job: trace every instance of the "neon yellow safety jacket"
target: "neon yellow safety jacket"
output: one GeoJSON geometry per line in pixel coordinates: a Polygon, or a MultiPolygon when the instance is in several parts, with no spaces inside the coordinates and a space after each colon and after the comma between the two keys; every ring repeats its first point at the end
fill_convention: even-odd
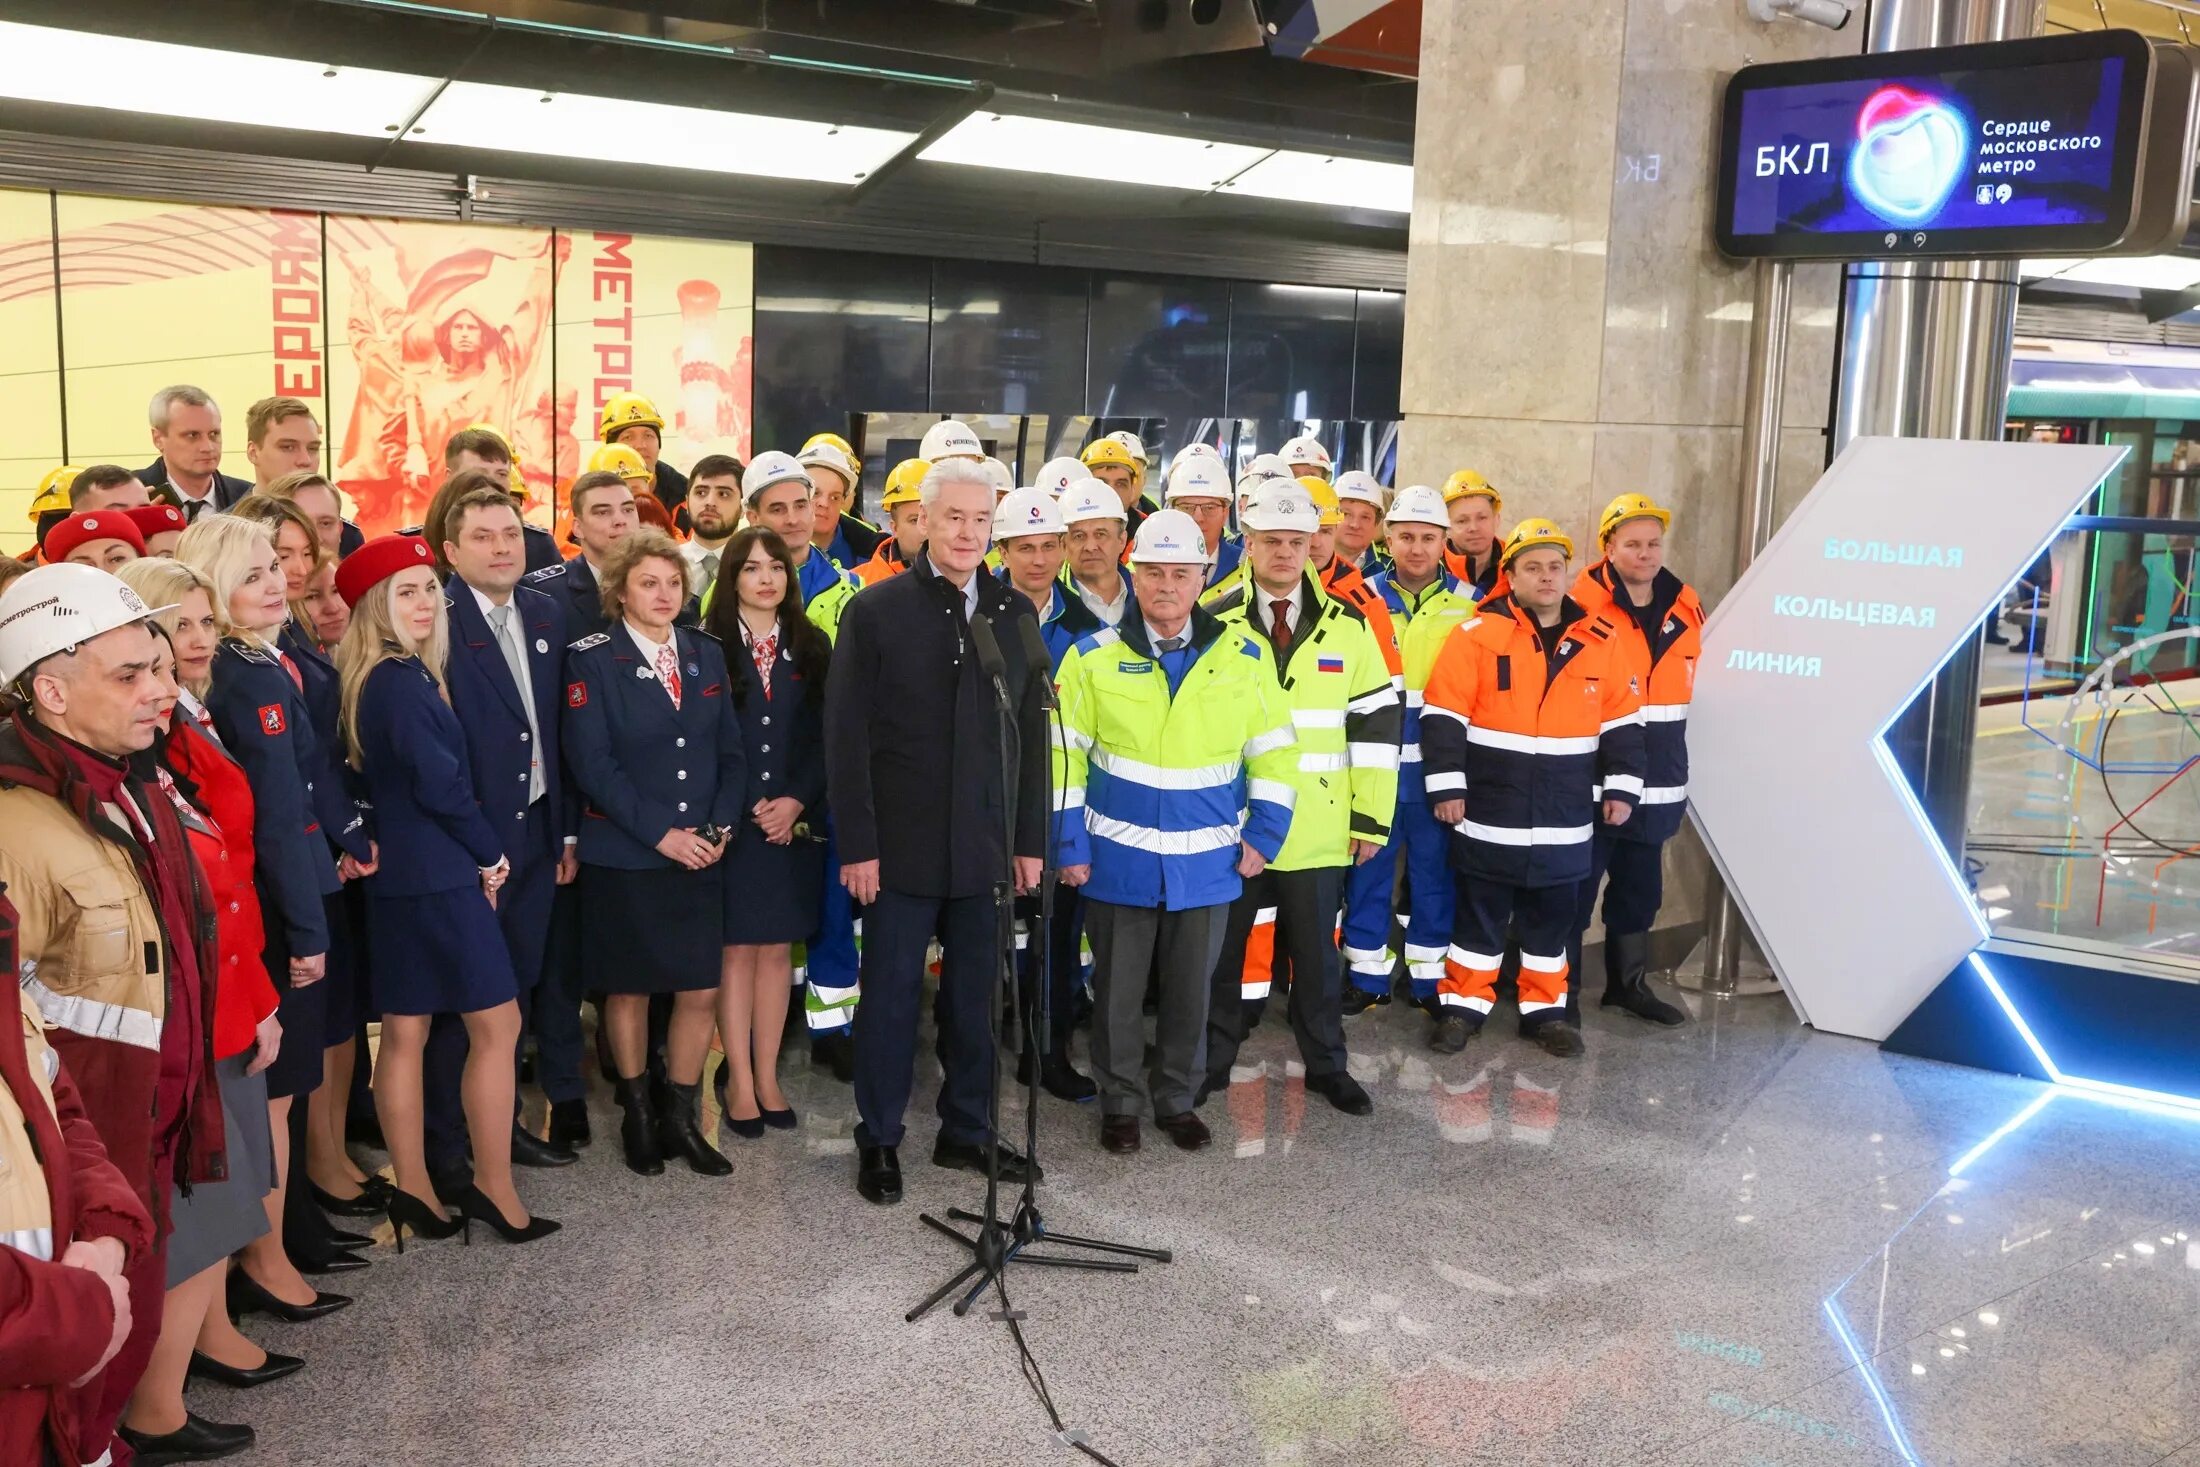
{"type": "MultiPolygon", "coordinates": [[[[1402,705],[1379,641],[1362,612],[1327,592],[1311,571],[1304,578],[1297,632],[1280,658],[1270,651],[1270,667],[1289,709],[1298,739],[1298,756],[1292,778],[1296,796],[1290,837],[1271,865],[1281,871],[1350,866],[1352,840],[1387,844],[1395,811],[1402,705]]],[[[1209,608],[1227,626],[1270,649],[1266,616],[1251,615],[1252,598],[1263,597],[1248,575],[1209,608]]]]}

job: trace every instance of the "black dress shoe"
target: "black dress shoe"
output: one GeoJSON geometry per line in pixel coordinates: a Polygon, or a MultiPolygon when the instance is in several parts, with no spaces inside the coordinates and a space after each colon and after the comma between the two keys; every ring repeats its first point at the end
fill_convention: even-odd
{"type": "Polygon", "coordinates": [[[1206,1148],[1211,1142],[1211,1131],[1193,1110],[1167,1115],[1157,1115],[1155,1121],[1156,1127],[1166,1133],[1180,1150],[1195,1151],[1206,1148]]]}
{"type": "Polygon", "coordinates": [[[1306,1090],[1323,1096],[1336,1109],[1348,1115],[1362,1116],[1371,1114],[1374,1108],[1372,1101],[1363,1087],[1345,1071],[1338,1071],[1322,1075],[1309,1075],[1306,1080],[1306,1090]]]}
{"type": "Polygon", "coordinates": [[[354,1301],[348,1296],[317,1291],[314,1300],[306,1304],[292,1304],[278,1298],[255,1281],[241,1266],[231,1271],[227,1284],[227,1301],[233,1319],[241,1319],[249,1314],[263,1313],[285,1323],[301,1323],[320,1318],[349,1306],[354,1301]]]}
{"type": "Polygon", "coordinates": [[[1105,1151],[1117,1154],[1138,1153],[1142,1145],[1140,1121],[1136,1115],[1110,1115],[1103,1118],[1100,1133],[1100,1143],[1105,1151]]]}
{"type": "Polygon", "coordinates": [[[187,1370],[188,1378],[207,1380],[233,1389],[250,1389],[285,1377],[303,1368],[306,1362],[300,1358],[268,1352],[262,1366],[253,1368],[234,1367],[194,1350],[191,1355],[187,1370]]]}
{"type": "Polygon", "coordinates": [[[585,1100],[553,1101],[550,1107],[548,1141],[551,1146],[572,1150],[589,1145],[592,1139],[589,1117],[585,1100]]]}
{"type": "Polygon", "coordinates": [[[902,1197],[902,1180],[896,1151],[894,1147],[862,1146],[859,1150],[858,1192],[867,1200],[875,1204],[888,1205],[898,1203],[902,1197]]]}
{"type": "Polygon", "coordinates": [[[512,1132],[510,1161],[515,1165],[532,1168],[558,1168],[573,1165],[577,1160],[577,1154],[572,1150],[544,1141],[515,1123],[512,1132]]]}
{"type": "MultiPolygon", "coordinates": [[[[983,1176],[988,1169],[988,1148],[981,1144],[950,1141],[943,1137],[936,1142],[932,1158],[934,1166],[968,1171],[983,1176]]],[[[1028,1168],[1030,1181],[1044,1180],[1043,1168],[1025,1158],[1008,1146],[998,1144],[1000,1181],[1017,1186],[1025,1182],[1028,1168]]]]}
{"type": "Polygon", "coordinates": [[[256,1442],[256,1433],[249,1425],[215,1423],[188,1413],[186,1424],[176,1431],[159,1435],[139,1433],[125,1426],[118,1428],[118,1435],[132,1447],[135,1461],[146,1467],[164,1467],[169,1464],[218,1460],[249,1450],[256,1442]]]}
{"type": "Polygon", "coordinates": [[[335,1250],[328,1253],[301,1258],[293,1256],[292,1261],[301,1274],[315,1277],[363,1270],[370,1266],[370,1261],[343,1250],[335,1250]]]}

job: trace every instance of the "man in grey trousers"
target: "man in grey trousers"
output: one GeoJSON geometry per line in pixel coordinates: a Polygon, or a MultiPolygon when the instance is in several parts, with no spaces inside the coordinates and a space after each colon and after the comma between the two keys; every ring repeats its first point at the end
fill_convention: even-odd
{"type": "Polygon", "coordinates": [[[1131,555],[1136,603],[1117,628],[1098,631],[1075,643],[1057,670],[1062,716],[1055,746],[1060,880],[1084,889],[1087,933],[1095,955],[1093,1057],[1103,1110],[1101,1144],[1112,1153],[1136,1152],[1149,1075],[1156,1124],[1183,1150],[1198,1150],[1211,1140],[1193,1105],[1204,1070],[1209,981],[1223,941],[1230,903],[1280,849],[1290,826],[1297,741],[1267,644],[1197,607],[1207,568],[1205,537],[1187,513],[1164,508],[1142,522],[1131,555]],[[1160,999],[1153,1043],[1147,1045],[1142,1009],[1149,976],[1158,971],[1160,999]]]}

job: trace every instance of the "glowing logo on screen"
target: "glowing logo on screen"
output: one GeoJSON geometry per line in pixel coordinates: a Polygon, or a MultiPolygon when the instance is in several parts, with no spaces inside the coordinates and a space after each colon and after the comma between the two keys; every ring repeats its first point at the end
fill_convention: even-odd
{"type": "Polygon", "coordinates": [[[1956,187],[1966,167],[1967,133],[1961,116],[1946,102],[1891,84],[1873,93],[1863,104],[1858,117],[1859,143],[1850,156],[1849,177],[1851,189],[1858,201],[1882,219],[1903,224],[1922,223],[1936,214],[1956,187]]]}

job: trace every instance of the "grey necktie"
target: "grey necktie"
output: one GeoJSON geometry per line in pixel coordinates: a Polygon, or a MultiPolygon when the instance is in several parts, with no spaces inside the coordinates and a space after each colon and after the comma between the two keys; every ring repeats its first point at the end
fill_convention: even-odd
{"type": "Polygon", "coordinates": [[[701,555],[701,569],[700,584],[697,588],[698,595],[706,591],[714,584],[719,568],[721,556],[719,552],[709,551],[701,555]]]}
{"type": "Polygon", "coordinates": [[[1170,653],[1181,649],[1185,644],[1183,636],[1163,638],[1159,644],[1157,650],[1162,653],[1170,653]]]}
{"type": "Polygon", "coordinates": [[[507,605],[490,609],[489,615],[502,653],[511,673],[525,710],[529,733],[530,757],[530,804],[545,793],[545,783],[540,754],[540,737],[527,660],[514,623],[514,609],[507,605]]]}

